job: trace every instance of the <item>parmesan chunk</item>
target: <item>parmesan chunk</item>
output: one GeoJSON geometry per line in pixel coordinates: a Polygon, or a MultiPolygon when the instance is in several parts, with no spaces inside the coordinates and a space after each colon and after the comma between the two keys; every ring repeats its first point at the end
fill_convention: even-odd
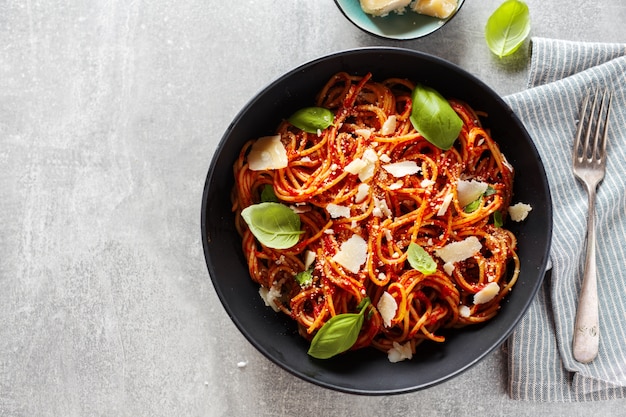
{"type": "Polygon", "coordinates": [[[311,265],[312,265],[316,258],[316,253],[310,250],[307,250],[304,255],[304,266],[305,270],[308,270],[311,265]]]}
{"type": "Polygon", "coordinates": [[[385,163],[389,163],[391,161],[391,157],[390,156],[386,154],[382,154],[379,159],[381,162],[385,163]]]}
{"type": "Polygon", "coordinates": [[[358,273],[361,267],[365,262],[367,258],[367,243],[361,236],[354,234],[349,239],[342,243],[339,251],[333,256],[333,260],[352,273],[358,273]]]}
{"type": "Polygon", "coordinates": [[[354,132],[355,133],[358,135],[362,136],[363,138],[367,140],[368,139],[371,137],[371,130],[367,129],[355,129],[354,132]]]}
{"type": "Polygon", "coordinates": [[[431,186],[435,184],[435,181],[434,181],[430,179],[425,179],[421,181],[420,185],[422,188],[426,188],[431,186]]]}
{"type": "Polygon", "coordinates": [[[347,165],[344,170],[352,174],[358,175],[361,181],[366,181],[372,178],[374,174],[375,168],[375,164],[378,159],[376,152],[368,148],[364,153],[363,158],[356,158],[347,165]]]}
{"type": "Polygon", "coordinates": [[[262,286],[259,289],[259,293],[265,304],[265,305],[270,307],[276,312],[280,311],[274,300],[281,298],[281,294],[279,289],[273,286],[269,289],[262,286]]]}
{"type": "Polygon", "coordinates": [[[395,132],[396,126],[396,116],[392,115],[385,120],[381,129],[381,134],[384,135],[390,135],[395,132]]]}
{"type": "Polygon", "coordinates": [[[342,217],[346,218],[350,217],[350,207],[338,205],[333,203],[329,203],[326,207],[327,212],[329,213],[332,218],[337,218],[342,217]]]}
{"type": "Polygon", "coordinates": [[[444,271],[450,276],[452,276],[452,274],[455,268],[454,262],[445,262],[443,266],[444,271]]]}
{"type": "Polygon", "coordinates": [[[457,197],[460,207],[464,207],[477,199],[483,194],[484,194],[488,187],[488,184],[480,181],[472,180],[468,181],[464,180],[459,180],[457,184],[457,197]]]}
{"type": "Polygon", "coordinates": [[[388,206],[386,202],[386,200],[374,197],[374,208],[372,212],[372,215],[376,217],[382,218],[383,217],[391,217],[392,213],[388,206]]]}
{"type": "Polygon", "coordinates": [[[453,194],[452,193],[448,193],[444,198],[440,207],[437,213],[437,216],[443,216],[446,212],[453,198],[453,194]]]}
{"type": "Polygon", "coordinates": [[[357,187],[357,192],[355,196],[355,203],[359,203],[365,200],[365,198],[369,195],[369,191],[370,187],[368,184],[362,183],[357,187]]]}
{"type": "Polygon", "coordinates": [[[271,169],[277,169],[287,167],[288,163],[287,151],[281,141],[281,136],[279,135],[260,137],[252,146],[249,154],[247,158],[249,169],[255,171],[271,169]]]}
{"type": "Polygon", "coordinates": [[[381,296],[377,304],[377,308],[382,317],[383,321],[385,327],[391,327],[391,322],[395,316],[398,306],[396,300],[389,293],[385,291],[381,296]]]}
{"type": "Polygon", "coordinates": [[[444,19],[449,17],[455,10],[457,6],[457,0],[416,0],[412,5],[412,9],[417,13],[435,17],[440,19],[444,19]]]}
{"type": "Polygon", "coordinates": [[[381,167],[395,177],[401,177],[418,173],[420,170],[420,168],[415,161],[403,161],[384,165],[381,167]]]}
{"type": "Polygon", "coordinates": [[[486,303],[490,301],[498,294],[500,289],[499,285],[495,282],[491,282],[484,287],[478,292],[474,296],[474,304],[482,304],[486,303]]]}
{"type": "Polygon", "coordinates": [[[439,249],[435,250],[435,252],[445,263],[462,261],[474,255],[483,247],[477,237],[471,236],[463,240],[464,241],[453,242],[439,249]]]}
{"type": "Polygon", "coordinates": [[[394,341],[393,346],[388,352],[388,360],[393,363],[399,362],[406,359],[412,359],[412,353],[411,346],[410,342],[407,342],[402,345],[394,341]]]}
{"type": "Polygon", "coordinates": [[[352,174],[358,175],[362,170],[366,168],[367,164],[367,162],[359,158],[356,158],[348,164],[344,169],[346,171],[352,174]]]}
{"type": "Polygon", "coordinates": [[[510,207],[509,206],[508,211],[510,216],[513,221],[518,222],[525,220],[532,208],[530,205],[520,202],[510,207]]]}
{"type": "Polygon", "coordinates": [[[361,7],[365,13],[375,16],[385,16],[392,12],[402,13],[406,7],[410,4],[412,0],[360,0],[361,7]]]}

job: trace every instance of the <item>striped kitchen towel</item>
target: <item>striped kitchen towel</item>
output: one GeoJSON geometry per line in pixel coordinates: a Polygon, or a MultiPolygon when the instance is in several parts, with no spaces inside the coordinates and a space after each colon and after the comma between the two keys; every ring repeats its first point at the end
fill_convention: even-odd
{"type": "Polygon", "coordinates": [[[546,169],[553,200],[554,224],[550,257],[552,268],[531,307],[507,342],[510,397],[515,399],[541,401],[578,401],[626,398],[626,44],[583,43],[537,38],[533,38],[528,90],[504,98],[524,123],[537,147],[546,169]],[[596,207],[597,251],[600,309],[600,348],[598,357],[591,364],[581,364],[573,359],[571,343],[578,295],[582,279],[587,211],[587,197],[583,187],[574,177],[571,166],[571,150],[582,99],[586,92],[597,87],[608,87],[614,92],[608,144],[608,159],[605,179],[598,189],[596,207]]]}

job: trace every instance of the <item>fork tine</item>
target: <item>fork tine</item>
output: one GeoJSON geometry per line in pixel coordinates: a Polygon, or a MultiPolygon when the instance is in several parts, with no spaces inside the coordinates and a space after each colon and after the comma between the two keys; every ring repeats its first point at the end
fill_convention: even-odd
{"type": "Polygon", "coordinates": [[[589,102],[590,96],[589,92],[585,97],[580,112],[578,125],[573,148],[573,155],[574,159],[578,158],[585,155],[586,146],[582,143],[584,124],[585,126],[585,116],[587,113],[587,109],[589,102]]]}
{"type": "MultiPolygon", "coordinates": [[[[601,111],[604,107],[606,110],[605,114],[603,130],[601,140],[602,140],[601,153],[598,157],[602,160],[606,154],[606,150],[608,131],[609,122],[611,110],[612,96],[612,92],[605,90],[603,94],[603,98],[601,107],[601,111]],[[605,101],[607,102],[605,106],[605,101]]],[[[600,136],[600,124],[598,121],[598,126],[596,130],[596,136],[600,136]]]]}

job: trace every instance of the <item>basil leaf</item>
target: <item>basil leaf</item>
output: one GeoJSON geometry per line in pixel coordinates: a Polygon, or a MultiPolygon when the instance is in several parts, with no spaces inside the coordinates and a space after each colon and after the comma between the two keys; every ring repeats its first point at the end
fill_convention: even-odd
{"type": "Polygon", "coordinates": [[[313,268],[304,271],[298,272],[295,276],[295,278],[299,285],[304,288],[304,287],[308,287],[312,283],[313,275],[313,268]]]}
{"type": "Polygon", "coordinates": [[[479,206],[482,200],[482,196],[477,199],[473,201],[464,207],[463,211],[466,213],[471,213],[478,209],[479,206]]]}
{"type": "Polygon", "coordinates": [[[261,195],[261,202],[279,202],[279,200],[274,191],[273,186],[266,184],[262,190],[261,195]]]}
{"type": "Polygon", "coordinates": [[[503,226],[503,221],[502,214],[500,211],[496,211],[493,213],[494,225],[494,226],[498,228],[503,226]]]}
{"type": "Polygon", "coordinates": [[[410,117],[411,122],[417,131],[430,142],[441,149],[446,150],[450,148],[458,137],[462,127],[463,123],[461,119],[452,108],[446,99],[439,94],[436,90],[421,85],[417,85],[412,92],[412,111],[410,117]]]}
{"type": "Polygon", "coordinates": [[[489,18],[485,27],[485,39],[490,50],[496,55],[501,58],[509,55],[513,53],[519,48],[530,33],[530,16],[528,7],[524,2],[517,0],[507,0],[498,7],[489,18]]]}
{"type": "Polygon", "coordinates": [[[318,331],[314,337],[307,353],[311,356],[320,359],[328,359],[351,348],[357,340],[364,321],[364,313],[370,303],[367,297],[365,304],[361,309],[359,313],[348,313],[336,315],[327,321],[318,331]]]}
{"type": "Polygon", "coordinates": [[[496,190],[490,185],[489,184],[486,190],[483,195],[486,196],[490,196],[496,194],[496,190]]]}
{"type": "Polygon", "coordinates": [[[265,246],[276,249],[286,249],[292,247],[298,242],[300,235],[305,232],[300,230],[300,217],[292,210],[283,204],[271,202],[265,202],[252,205],[242,210],[241,215],[248,225],[254,236],[265,246]]]}
{"type": "Polygon", "coordinates": [[[320,107],[308,107],[296,111],[293,115],[288,118],[289,123],[302,130],[309,133],[317,133],[317,131],[325,129],[331,125],[334,119],[334,114],[328,109],[320,107]]]}
{"type": "Polygon", "coordinates": [[[437,264],[427,251],[423,249],[420,245],[413,242],[409,244],[408,251],[408,261],[411,266],[412,267],[425,275],[429,275],[435,272],[437,268],[437,264]]]}

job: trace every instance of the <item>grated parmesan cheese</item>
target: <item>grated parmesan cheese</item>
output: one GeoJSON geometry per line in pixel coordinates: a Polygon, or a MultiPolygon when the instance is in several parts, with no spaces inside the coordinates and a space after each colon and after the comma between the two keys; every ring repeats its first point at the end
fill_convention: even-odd
{"type": "Polygon", "coordinates": [[[354,234],[349,239],[342,243],[339,251],[333,256],[333,260],[352,273],[358,273],[361,267],[365,262],[367,258],[367,243],[361,236],[354,234]]]}
{"type": "Polygon", "coordinates": [[[469,307],[464,305],[463,305],[459,307],[459,314],[461,317],[466,318],[470,317],[471,311],[469,307]]]}
{"type": "Polygon", "coordinates": [[[396,126],[396,117],[397,116],[393,115],[387,118],[383,124],[383,125],[381,129],[381,134],[386,136],[391,134],[395,132],[396,126]]]}
{"type": "Polygon", "coordinates": [[[304,255],[304,270],[308,270],[311,265],[312,265],[316,258],[316,253],[310,250],[307,250],[304,255]]]}
{"type": "Polygon", "coordinates": [[[350,217],[351,212],[350,211],[350,207],[338,205],[333,203],[329,203],[326,207],[327,212],[329,213],[332,218],[337,218],[342,217],[346,218],[350,217]]]}
{"type": "Polygon", "coordinates": [[[381,296],[376,306],[383,320],[384,327],[390,327],[392,321],[396,314],[398,306],[396,300],[389,293],[385,291],[381,296]]]}
{"type": "Polygon", "coordinates": [[[483,194],[484,194],[488,187],[488,184],[484,182],[473,180],[468,181],[464,180],[459,180],[457,183],[457,199],[460,207],[464,207],[477,199],[483,194]]]}
{"type": "Polygon", "coordinates": [[[474,304],[482,304],[486,303],[490,301],[498,294],[500,289],[499,285],[495,282],[491,282],[484,287],[478,292],[474,296],[474,304]]]}
{"type": "Polygon", "coordinates": [[[280,299],[281,295],[279,288],[273,286],[269,289],[262,286],[259,289],[259,293],[264,302],[266,306],[271,307],[275,312],[279,312],[280,310],[274,300],[280,299]]]}
{"type": "Polygon", "coordinates": [[[287,151],[281,141],[281,135],[275,135],[260,138],[254,142],[247,157],[248,165],[249,169],[255,171],[270,169],[277,169],[287,167],[288,163],[287,151]]]}
{"type": "Polygon", "coordinates": [[[388,360],[393,363],[399,362],[408,359],[412,359],[412,352],[411,345],[410,341],[403,344],[402,345],[394,341],[393,346],[388,352],[388,360]]]}
{"type": "Polygon", "coordinates": [[[440,207],[437,213],[437,216],[443,216],[446,212],[453,198],[453,194],[452,193],[448,193],[444,198],[440,207]]]}
{"type": "Polygon", "coordinates": [[[365,183],[361,183],[357,188],[357,193],[355,196],[355,203],[359,203],[363,201],[369,195],[369,191],[370,187],[369,185],[365,183]]]}
{"type": "Polygon", "coordinates": [[[443,247],[435,250],[435,253],[446,263],[460,262],[476,254],[482,247],[482,245],[477,237],[473,236],[470,236],[462,241],[454,242],[450,243],[443,247]]]}
{"type": "Polygon", "coordinates": [[[418,173],[420,170],[420,168],[415,161],[403,161],[384,165],[381,167],[392,175],[398,178],[418,173]]]}
{"type": "Polygon", "coordinates": [[[533,208],[528,204],[522,203],[520,202],[510,207],[507,209],[512,220],[516,222],[520,222],[526,219],[529,213],[533,208]]]}

